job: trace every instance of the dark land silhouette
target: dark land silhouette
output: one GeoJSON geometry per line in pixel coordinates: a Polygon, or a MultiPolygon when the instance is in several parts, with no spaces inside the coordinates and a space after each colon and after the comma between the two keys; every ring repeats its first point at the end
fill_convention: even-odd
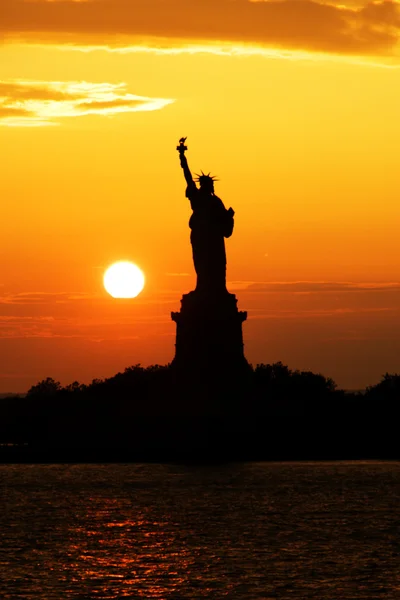
{"type": "Polygon", "coordinates": [[[258,365],[250,369],[245,386],[227,390],[221,389],[218,380],[206,391],[189,390],[183,396],[172,365],[144,367],[136,365],[108,379],[92,381],[88,386],[75,382],[64,387],[50,377],[31,387],[26,396],[0,399],[0,460],[7,461],[157,461],[280,460],[399,459],[400,374],[386,374],[379,383],[360,392],[347,392],[337,388],[332,379],[306,371],[293,371],[281,363],[258,365]]]}
{"type": "Polygon", "coordinates": [[[142,460],[167,461],[341,459],[373,458],[378,459],[399,458],[398,427],[400,412],[400,375],[386,374],[380,382],[361,393],[349,393],[339,389],[331,379],[308,371],[293,371],[281,363],[249,365],[244,354],[242,326],[248,313],[238,311],[236,297],[226,289],[226,265],[225,238],[232,236],[234,211],[226,208],[214,191],[214,178],[203,173],[198,178],[199,188],[193,178],[186,157],[185,137],[181,139],[177,148],[186,183],[186,194],[193,211],[189,223],[194,266],[197,276],[196,289],[182,296],[180,312],[173,312],[171,316],[176,325],[176,353],[171,365],[144,367],[136,365],[108,379],[93,381],[89,386],[76,382],[64,387],[51,378],[39,382],[30,389],[25,397],[0,399],[0,459],[28,461],[97,461],[142,460]]]}

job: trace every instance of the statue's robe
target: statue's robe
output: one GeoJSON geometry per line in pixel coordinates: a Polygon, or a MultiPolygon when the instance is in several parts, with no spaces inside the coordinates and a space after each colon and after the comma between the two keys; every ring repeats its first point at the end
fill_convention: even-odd
{"type": "Polygon", "coordinates": [[[187,187],[186,195],[190,201],[193,212],[189,222],[191,230],[191,240],[194,264],[197,275],[197,290],[213,292],[226,290],[226,257],[224,237],[230,237],[234,226],[233,214],[226,209],[221,199],[214,194],[200,189],[194,184],[187,187]]]}

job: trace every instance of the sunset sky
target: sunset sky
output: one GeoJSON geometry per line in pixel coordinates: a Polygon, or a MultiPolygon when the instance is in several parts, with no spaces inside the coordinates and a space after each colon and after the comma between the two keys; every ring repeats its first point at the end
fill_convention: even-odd
{"type": "Polygon", "coordinates": [[[188,136],[188,162],[193,171],[210,171],[217,176],[216,193],[236,213],[234,235],[227,241],[228,289],[237,295],[239,308],[249,312],[244,328],[245,355],[252,364],[281,361],[293,368],[322,372],[346,388],[359,388],[376,383],[384,372],[400,372],[400,205],[398,196],[400,120],[400,2],[319,2],[308,0],[259,1],[239,0],[0,0],[0,142],[2,215],[0,223],[0,392],[23,391],[48,375],[64,384],[110,376],[132,364],[165,364],[174,358],[175,326],[169,314],[179,309],[181,297],[195,286],[188,227],[190,211],[176,147],[179,137],[188,136]],[[102,277],[107,267],[117,260],[132,260],[146,273],[146,289],[134,300],[115,300],[104,291],[102,277]]]}

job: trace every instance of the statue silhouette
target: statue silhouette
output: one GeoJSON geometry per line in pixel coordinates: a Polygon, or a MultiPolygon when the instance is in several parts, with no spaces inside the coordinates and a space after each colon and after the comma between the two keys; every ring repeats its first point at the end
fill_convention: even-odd
{"type": "Polygon", "coordinates": [[[191,230],[191,241],[194,265],[197,276],[196,292],[207,293],[226,292],[226,256],[224,239],[231,236],[234,224],[234,212],[232,208],[226,209],[222,201],[214,192],[214,177],[203,173],[197,177],[198,188],[193,178],[185,154],[187,148],[185,144],[186,138],[181,138],[177,147],[179,153],[181,166],[187,183],[186,196],[190,201],[193,212],[189,221],[189,226],[191,230]]]}
{"type": "Polygon", "coordinates": [[[224,410],[232,404],[234,396],[251,370],[244,356],[242,324],[247,319],[247,313],[238,310],[236,296],[228,292],[226,285],[226,265],[225,238],[230,237],[234,226],[234,212],[232,208],[226,209],[222,201],[214,192],[214,178],[202,172],[195,180],[192,176],[185,154],[187,148],[185,144],[186,138],[181,138],[177,147],[187,186],[186,197],[190,200],[192,212],[189,223],[194,266],[197,276],[196,289],[182,295],[180,312],[171,312],[171,318],[176,324],[176,333],[175,356],[172,362],[173,371],[184,398],[197,396],[194,409],[212,413],[224,410]]]}

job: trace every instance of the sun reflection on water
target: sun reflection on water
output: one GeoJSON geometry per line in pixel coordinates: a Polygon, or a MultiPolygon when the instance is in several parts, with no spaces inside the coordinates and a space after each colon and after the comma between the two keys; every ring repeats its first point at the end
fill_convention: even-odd
{"type": "Polygon", "coordinates": [[[237,598],[249,600],[298,597],[303,599],[354,600],[395,598],[400,582],[397,566],[400,462],[387,465],[235,465],[205,470],[159,465],[101,465],[14,467],[0,468],[0,474],[7,481],[4,508],[0,513],[0,599],[5,600],[41,600],[196,599],[237,598]]]}

